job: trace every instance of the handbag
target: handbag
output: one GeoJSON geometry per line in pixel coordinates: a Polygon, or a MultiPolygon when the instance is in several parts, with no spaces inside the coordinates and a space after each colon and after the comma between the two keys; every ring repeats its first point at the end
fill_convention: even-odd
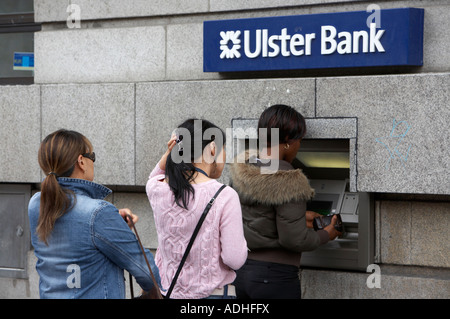
{"type": "Polygon", "coordinates": [[[138,240],[139,245],[143,254],[150,273],[153,282],[153,286],[150,291],[145,292],[145,290],[140,296],[134,297],[133,282],[131,273],[129,273],[130,286],[130,290],[131,298],[134,299],[163,299],[163,298],[160,291],[159,286],[152,271],[148,260],[144,249],[136,229],[133,221],[130,215],[127,215],[128,219],[131,223],[133,229],[135,233],[138,240]]]}
{"type": "Polygon", "coordinates": [[[222,185],[219,189],[211,199],[205,208],[195,228],[188,245],[173,279],[170,286],[168,291],[164,298],[169,299],[183,266],[191,249],[197,235],[209,211],[215,200],[219,194],[226,186],[227,185],[222,185]]]}

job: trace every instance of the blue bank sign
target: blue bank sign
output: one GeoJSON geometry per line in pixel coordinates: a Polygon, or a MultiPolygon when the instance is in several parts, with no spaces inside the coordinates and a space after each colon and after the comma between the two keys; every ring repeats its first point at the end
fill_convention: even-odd
{"type": "Polygon", "coordinates": [[[378,21],[370,22],[369,13],[365,11],[259,18],[209,21],[204,21],[204,53],[203,60],[205,72],[223,72],[300,69],[387,66],[419,66],[423,64],[423,30],[424,10],[413,8],[379,10],[378,21]]]}

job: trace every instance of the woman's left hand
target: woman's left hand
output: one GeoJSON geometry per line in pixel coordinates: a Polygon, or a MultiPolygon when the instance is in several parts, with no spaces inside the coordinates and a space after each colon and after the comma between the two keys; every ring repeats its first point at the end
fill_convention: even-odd
{"type": "Polygon", "coordinates": [[[131,229],[134,223],[135,225],[139,219],[138,216],[133,214],[130,209],[126,208],[122,208],[124,209],[119,209],[119,213],[122,217],[127,223],[130,228],[131,229]],[[129,221],[130,216],[133,223],[132,224],[131,221],[129,221]]]}

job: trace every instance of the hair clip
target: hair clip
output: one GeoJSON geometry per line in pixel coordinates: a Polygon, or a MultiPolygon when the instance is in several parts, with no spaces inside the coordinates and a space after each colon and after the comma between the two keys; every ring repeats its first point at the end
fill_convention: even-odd
{"type": "Polygon", "coordinates": [[[183,143],[181,138],[180,140],[180,135],[178,131],[178,129],[176,129],[172,132],[172,136],[175,135],[176,137],[176,143],[178,146],[178,152],[182,152],[183,150],[183,143]]]}

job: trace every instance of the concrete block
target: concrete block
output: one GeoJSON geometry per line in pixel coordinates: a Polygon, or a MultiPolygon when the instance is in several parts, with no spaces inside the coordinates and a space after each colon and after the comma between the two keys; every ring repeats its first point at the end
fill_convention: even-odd
{"type": "Polygon", "coordinates": [[[62,21],[66,21],[70,13],[67,12],[67,9],[70,4],[71,0],[34,0],[34,14],[36,22],[49,22],[62,21]]]}
{"type": "Polygon", "coordinates": [[[125,208],[129,208],[133,213],[139,217],[138,223],[136,223],[136,227],[143,246],[150,249],[156,249],[158,246],[158,242],[157,233],[155,225],[153,213],[147,196],[145,193],[120,193],[114,192],[113,197],[114,195],[113,203],[118,209],[125,208]]]}
{"type": "Polygon", "coordinates": [[[102,184],[119,185],[135,185],[135,150],[134,146],[135,142],[134,127],[135,118],[134,101],[134,84],[84,84],[82,85],[42,85],[42,137],[61,128],[75,130],[86,136],[93,144],[97,157],[95,164],[95,177],[94,181],[102,184]]]}
{"type": "Polygon", "coordinates": [[[423,51],[424,55],[423,72],[441,72],[445,70],[450,71],[450,53],[445,43],[450,43],[450,32],[448,32],[450,25],[450,6],[447,2],[447,5],[443,6],[436,5],[436,6],[425,7],[424,24],[424,44],[423,51]]]}
{"type": "Polygon", "coordinates": [[[449,279],[450,271],[447,269],[437,269],[421,267],[389,266],[385,265],[381,265],[380,270],[380,288],[368,288],[367,281],[372,279],[368,277],[372,274],[370,273],[362,273],[342,272],[330,270],[301,270],[301,278],[302,298],[305,299],[414,299],[447,299],[450,293],[450,283],[449,279]]]}
{"type": "Polygon", "coordinates": [[[438,194],[448,194],[450,190],[450,183],[448,179],[448,163],[444,159],[450,156],[450,132],[445,128],[450,119],[450,95],[448,91],[450,84],[450,73],[426,74],[413,75],[322,78],[317,79],[317,103],[316,108],[318,117],[358,117],[357,153],[358,173],[358,191],[438,194]]]}
{"type": "Polygon", "coordinates": [[[145,185],[149,175],[165,150],[172,131],[185,120],[191,117],[203,118],[209,120],[225,130],[231,127],[231,120],[238,117],[247,118],[258,118],[264,108],[277,103],[283,103],[293,106],[305,116],[310,117],[314,116],[314,93],[315,83],[314,79],[289,79],[287,80],[251,80],[168,82],[140,83],[136,84],[136,155],[137,185],[145,185]]]}
{"type": "Polygon", "coordinates": [[[448,231],[450,228],[450,220],[449,216],[450,210],[450,202],[441,203],[421,202],[412,202],[412,206],[411,215],[412,219],[411,226],[411,263],[415,265],[439,267],[443,267],[450,268],[450,244],[448,238],[448,231]]]}
{"type": "Polygon", "coordinates": [[[173,0],[155,0],[150,3],[146,0],[128,0],[126,4],[124,4],[123,0],[110,0],[106,1],[90,0],[77,0],[77,4],[82,8],[83,19],[102,19],[126,17],[158,16],[165,15],[188,14],[202,12],[206,12],[208,8],[208,0],[181,1],[173,0]]]}
{"type": "MultiPolygon", "coordinates": [[[[217,0],[210,0],[210,11],[221,11],[244,10],[252,9],[273,8],[279,7],[300,6],[305,6],[318,5],[325,4],[334,3],[337,1],[331,0],[304,0],[299,3],[299,1],[291,0],[277,0],[273,1],[269,0],[258,0],[238,1],[228,2],[217,0]]],[[[351,0],[340,0],[340,2],[351,2],[351,0]]]]}
{"type": "Polygon", "coordinates": [[[70,2],[79,6],[82,20],[109,19],[113,18],[134,17],[154,16],[197,13],[202,12],[207,12],[208,8],[208,0],[181,1],[175,0],[154,0],[150,3],[146,0],[128,0],[125,4],[123,0],[110,0],[106,1],[92,0],[78,0],[74,1],[64,0],[34,0],[36,10],[35,19],[39,22],[65,21],[69,14],[65,12],[70,2]]]}
{"type": "Polygon", "coordinates": [[[357,123],[356,118],[339,118],[341,119],[334,118],[315,118],[313,119],[306,119],[307,128],[307,132],[304,138],[309,139],[313,138],[316,139],[349,139],[357,137],[357,123]]]}
{"type": "Polygon", "coordinates": [[[411,254],[410,250],[411,244],[411,202],[400,202],[382,201],[380,207],[380,226],[379,235],[381,240],[380,243],[380,255],[382,263],[410,265],[411,263],[411,254]]]}
{"type": "Polygon", "coordinates": [[[167,26],[167,66],[166,75],[169,80],[185,80],[218,79],[219,75],[216,73],[203,73],[203,23],[198,24],[174,25],[167,26]]]}
{"type": "Polygon", "coordinates": [[[150,81],[165,78],[165,31],[163,26],[153,26],[151,27],[113,28],[91,29],[67,29],[55,31],[43,31],[35,33],[35,83],[89,83],[150,81]]]}
{"type": "Polygon", "coordinates": [[[448,268],[450,264],[450,260],[448,253],[450,246],[447,240],[448,234],[449,220],[446,215],[450,212],[450,204],[446,202],[404,202],[382,201],[380,206],[381,208],[379,237],[380,235],[380,248],[381,262],[392,264],[422,266],[439,267],[448,268]]]}
{"type": "Polygon", "coordinates": [[[0,155],[3,161],[2,165],[0,165],[0,182],[30,182],[35,183],[40,182],[40,169],[37,158],[40,141],[40,90],[39,86],[32,85],[30,86],[0,86],[0,155]]]}

